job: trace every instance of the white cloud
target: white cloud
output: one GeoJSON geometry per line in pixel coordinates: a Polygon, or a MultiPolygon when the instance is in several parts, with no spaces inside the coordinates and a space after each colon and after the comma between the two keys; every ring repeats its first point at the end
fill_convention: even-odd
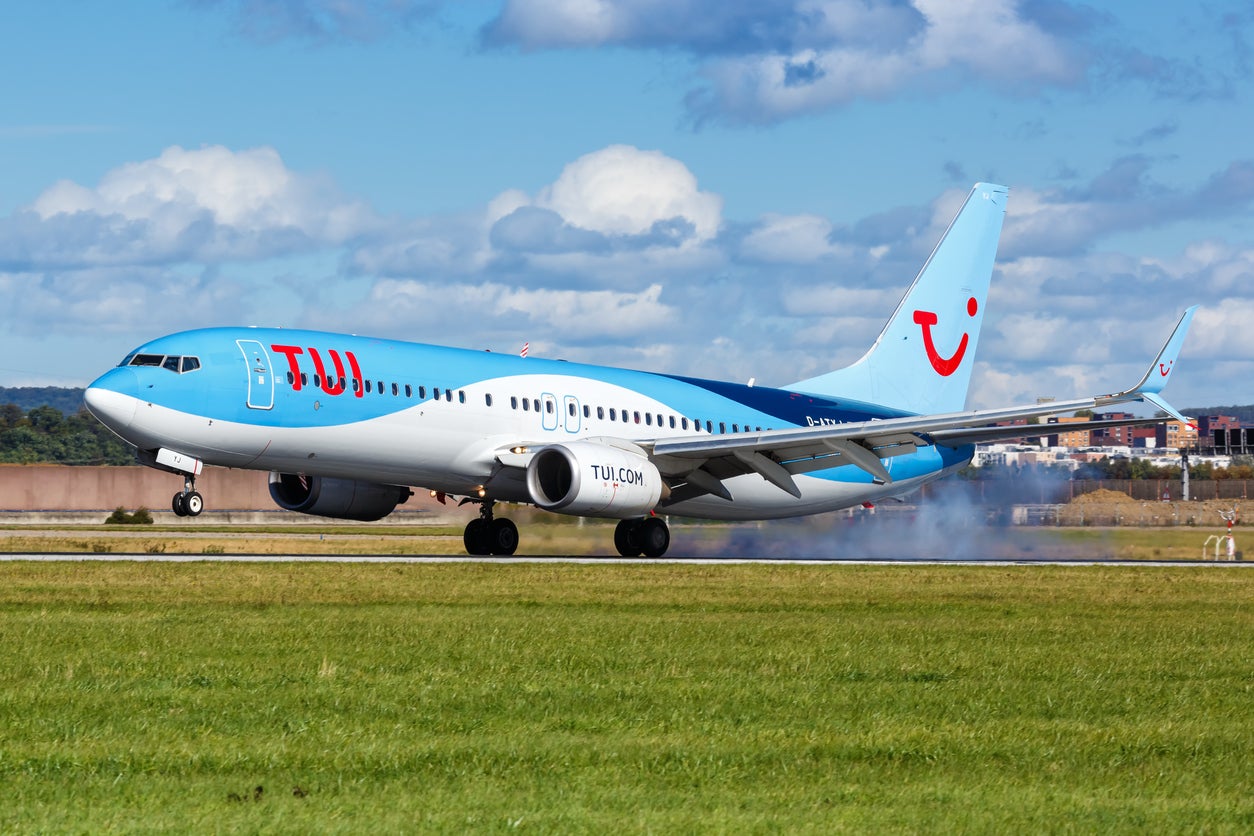
{"type": "Polygon", "coordinates": [[[683,163],[656,151],[646,151],[625,145],[614,145],[583,156],[566,166],[557,180],[538,194],[534,204],[553,210],[574,226],[611,235],[646,235],[657,223],[680,219],[691,224],[696,242],[708,240],[716,234],[721,222],[722,201],[719,196],[699,190],[695,176],[683,163]]]}
{"type": "MultiPolygon", "coordinates": [[[[1065,42],[1020,17],[1014,0],[914,0],[913,5],[924,20],[922,29],[891,45],[852,43],[836,36],[822,45],[736,56],[714,61],[702,70],[711,86],[689,98],[703,118],[723,118],[739,122],[770,122],[834,107],[865,98],[883,98],[911,85],[925,88],[948,83],[946,73],[955,80],[971,76],[998,87],[1035,89],[1047,85],[1068,85],[1080,82],[1087,67],[1065,42]]],[[[833,33],[846,31],[849,3],[816,4],[813,9],[833,33]]]]}
{"type": "Polygon", "coordinates": [[[808,263],[848,252],[849,248],[836,245],[830,239],[834,227],[829,220],[816,215],[783,215],[769,214],[762,217],[758,225],[746,235],[741,245],[741,254],[749,258],[769,262],[792,263],[808,263]]]}
{"type": "Polygon", "coordinates": [[[38,242],[39,246],[25,248],[36,267],[42,258],[92,264],[148,263],[177,259],[212,261],[259,258],[336,246],[379,226],[379,221],[363,202],[345,199],[330,183],[320,178],[291,172],[273,148],[259,148],[236,152],[217,145],[189,151],[174,145],[153,159],[123,165],[106,173],[94,189],[64,180],[51,186],[28,209],[42,224],[40,229],[25,229],[27,243],[38,242]]]}
{"type": "Polygon", "coordinates": [[[413,327],[422,327],[424,340],[433,340],[432,331],[447,343],[465,345],[468,322],[493,323],[491,340],[498,345],[504,338],[528,339],[539,345],[558,346],[589,339],[609,343],[635,340],[641,335],[674,325],[678,313],[669,305],[661,301],[662,285],[654,284],[637,293],[606,290],[566,290],[510,286],[490,281],[452,285],[426,281],[383,279],[374,283],[366,299],[351,311],[337,311],[321,325],[348,320],[360,327],[391,333],[412,332],[413,327]]]}

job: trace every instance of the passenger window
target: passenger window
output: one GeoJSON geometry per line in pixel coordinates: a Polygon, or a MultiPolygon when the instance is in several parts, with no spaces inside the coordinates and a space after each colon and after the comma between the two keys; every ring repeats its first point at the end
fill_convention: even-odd
{"type": "Polygon", "coordinates": [[[488,408],[492,407],[493,401],[492,395],[489,393],[485,393],[485,403],[488,408]]]}
{"type": "Polygon", "coordinates": [[[459,403],[465,404],[466,400],[466,395],[464,390],[459,390],[458,395],[459,403]]]}
{"type": "Polygon", "coordinates": [[[576,406],[574,402],[568,403],[568,415],[571,417],[576,417],[576,406]]]}
{"type": "Polygon", "coordinates": [[[651,414],[647,413],[645,415],[645,421],[647,426],[652,426],[653,422],[651,414]]]}
{"type": "Polygon", "coordinates": [[[433,387],[433,397],[435,400],[439,400],[441,396],[441,391],[439,387],[433,387]]]}
{"type": "Polygon", "coordinates": [[[287,377],[287,381],[289,385],[294,385],[295,381],[295,377],[292,371],[288,371],[286,377],[287,377]]]}
{"type": "Polygon", "coordinates": [[[370,394],[373,390],[372,387],[372,380],[365,380],[365,391],[370,394]]]}
{"type": "Polygon", "coordinates": [[[669,417],[669,425],[670,429],[676,429],[676,420],[673,415],[669,417]]]}
{"type": "Polygon", "coordinates": [[[361,388],[361,381],[356,378],[352,378],[352,390],[354,393],[358,392],[361,388]]]}
{"type": "Polygon", "coordinates": [[[315,387],[321,387],[321,378],[319,374],[315,374],[313,378],[313,382],[315,387]]]}
{"type": "Polygon", "coordinates": [[[529,411],[530,400],[524,398],[522,402],[522,407],[523,411],[529,411]]]}
{"type": "Polygon", "coordinates": [[[726,434],[726,426],[724,422],[719,422],[719,434],[726,434]]]}
{"type": "Polygon", "coordinates": [[[452,401],[452,389],[445,389],[445,401],[451,403],[452,401]]]}
{"type": "Polygon", "coordinates": [[[640,424],[641,418],[639,411],[635,411],[633,414],[634,421],[636,424],[640,424]]]}
{"type": "Polygon", "coordinates": [[[555,410],[553,401],[546,401],[545,406],[545,410],[547,414],[554,414],[555,410]]]}
{"type": "Polygon", "coordinates": [[[412,398],[413,394],[412,387],[409,383],[404,386],[405,396],[407,399],[412,398]]]}
{"type": "Polygon", "coordinates": [[[541,411],[540,406],[540,402],[537,398],[532,400],[534,411],[538,413],[541,411]]]}
{"type": "Polygon", "coordinates": [[[385,385],[383,381],[377,381],[377,392],[381,395],[385,394],[385,385]]]}
{"type": "Polygon", "coordinates": [[[308,386],[308,377],[307,373],[303,372],[302,371],[301,376],[302,386],[308,386]]]}
{"type": "Polygon", "coordinates": [[[609,408],[609,421],[617,421],[617,414],[615,408],[609,408]]]}
{"type": "Polygon", "coordinates": [[[425,400],[426,398],[426,393],[425,386],[420,385],[418,389],[418,398],[425,400]]]}
{"type": "Polygon", "coordinates": [[[399,387],[397,383],[392,383],[391,386],[392,396],[399,396],[399,387]]]}
{"type": "Polygon", "coordinates": [[[685,416],[681,420],[681,426],[682,430],[688,430],[689,426],[689,421],[685,416]]]}
{"type": "Polygon", "coordinates": [[[739,428],[738,424],[733,423],[732,427],[732,431],[733,433],[737,433],[739,432],[739,428]]]}
{"type": "Polygon", "coordinates": [[[584,404],[583,409],[583,418],[591,418],[590,407],[584,404]]]}
{"type": "Polygon", "coordinates": [[[598,405],[597,410],[597,416],[598,420],[604,420],[605,416],[604,408],[598,405]]]}
{"type": "Polygon", "coordinates": [[[516,396],[511,396],[510,401],[511,409],[516,410],[518,409],[518,400],[516,396]]]}

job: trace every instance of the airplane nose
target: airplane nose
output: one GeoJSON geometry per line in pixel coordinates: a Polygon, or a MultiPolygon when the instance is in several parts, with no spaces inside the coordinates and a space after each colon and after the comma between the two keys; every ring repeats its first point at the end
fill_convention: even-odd
{"type": "Polygon", "coordinates": [[[117,431],[128,427],[133,421],[138,401],[138,381],[133,370],[126,368],[115,368],[107,372],[89,385],[84,394],[85,405],[92,414],[109,428],[117,431]]]}

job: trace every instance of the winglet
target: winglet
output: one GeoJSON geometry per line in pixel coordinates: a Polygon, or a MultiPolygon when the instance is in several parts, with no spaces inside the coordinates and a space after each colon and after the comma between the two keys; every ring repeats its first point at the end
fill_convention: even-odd
{"type": "Polygon", "coordinates": [[[1191,306],[1185,312],[1156,358],[1155,362],[1146,373],[1134,390],[1143,394],[1147,393],[1156,394],[1162,391],[1168,383],[1171,373],[1184,341],[1192,318],[1198,306],[1191,306]]]}
{"type": "Polygon", "coordinates": [[[1160,397],[1159,393],[1164,389],[1168,382],[1188,331],[1189,326],[1198,306],[1190,306],[1185,312],[1154,361],[1141,380],[1128,394],[1138,396],[1143,400],[1153,404],[1177,420],[1193,426],[1190,420],[1160,397]]]}

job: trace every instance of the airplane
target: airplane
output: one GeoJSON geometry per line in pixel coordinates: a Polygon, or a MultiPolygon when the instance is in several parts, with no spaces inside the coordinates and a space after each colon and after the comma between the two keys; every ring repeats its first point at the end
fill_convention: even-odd
{"type": "Polygon", "coordinates": [[[206,328],[160,337],[137,348],[86,388],[85,405],[105,426],[136,447],[140,463],[183,476],[183,489],[172,498],[173,513],[195,517],[205,508],[194,481],[206,465],[269,471],[270,495],[282,509],[332,518],[381,520],[420,489],[481,506],[463,533],[468,554],[513,555],[520,544],[517,526],[493,513],[496,502],[527,503],[558,514],[618,519],[613,545],[623,557],[661,557],[670,547],[669,516],[722,520],[762,520],[817,514],[903,496],[968,464],[977,442],[1045,434],[1050,429],[992,424],[1133,402],[1149,403],[1177,420],[1188,421],[1162,398],[1196,307],[1187,309],[1147,372],[1134,387],[1111,394],[1040,404],[968,411],[964,409],[1009,189],[977,182],[868,352],[852,365],[776,388],[318,331],[247,327],[206,328]]]}

